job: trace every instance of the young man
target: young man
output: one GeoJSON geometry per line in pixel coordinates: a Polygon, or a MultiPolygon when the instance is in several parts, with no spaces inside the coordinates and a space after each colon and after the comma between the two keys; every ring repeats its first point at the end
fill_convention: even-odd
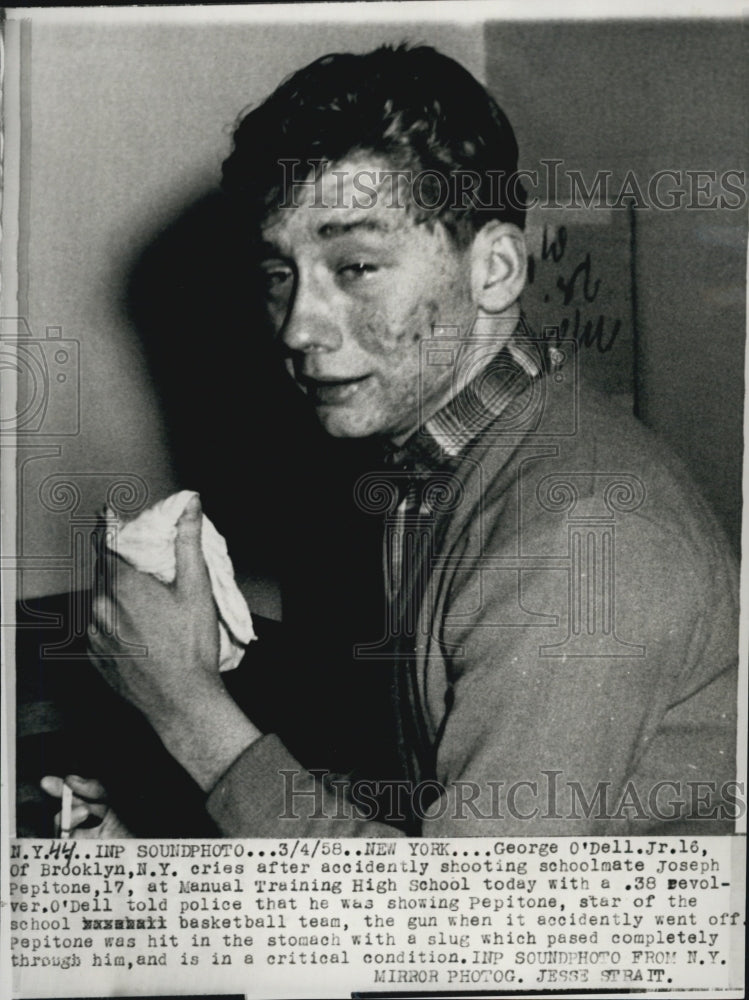
{"type": "MultiPolygon", "coordinates": [[[[393,735],[383,739],[381,765],[343,776],[305,770],[319,762],[296,760],[276,733],[261,730],[231,697],[217,670],[217,616],[200,550],[200,510],[192,505],[179,522],[176,584],[168,588],[122,564],[117,592],[94,609],[100,622],[118,615],[120,638],[149,646],[148,659],[118,659],[118,641],[92,631],[91,658],[115,690],[140,710],[173,756],[207,795],[206,808],[221,832],[231,836],[561,835],[731,830],[734,816],[736,574],[722,534],[677,462],[642,426],[580,390],[571,353],[536,342],[524,325],[519,302],[525,278],[522,189],[516,182],[517,148],[510,124],[486,91],[460,65],[428,48],[383,48],[366,55],[331,55],[298,72],[241,122],[224,173],[224,188],[252,239],[265,283],[268,314],[288,371],[331,437],[380,440],[384,460],[356,483],[357,503],[383,520],[386,614],[381,637],[357,644],[351,662],[376,661],[392,672],[393,735]]],[[[363,709],[341,704],[341,715],[363,709]]]]}

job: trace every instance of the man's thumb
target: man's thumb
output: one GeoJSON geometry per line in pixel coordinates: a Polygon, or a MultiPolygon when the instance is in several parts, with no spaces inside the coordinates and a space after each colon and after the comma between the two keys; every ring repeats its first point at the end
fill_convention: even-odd
{"type": "Polygon", "coordinates": [[[177,523],[176,553],[176,582],[178,588],[195,582],[205,575],[205,567],[201,548],[202,510],[199,497],[195,495],[190,499],[177,523]]]}

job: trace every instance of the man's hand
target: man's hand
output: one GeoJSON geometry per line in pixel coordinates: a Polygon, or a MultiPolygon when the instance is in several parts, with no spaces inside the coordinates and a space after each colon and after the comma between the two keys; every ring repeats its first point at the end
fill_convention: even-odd
{"type": "Polygon", "coordinates": [[[111,687],[143,713],[168,750],[207,792],[241,752],[261,735],[229,696],[218,671],[219,641],[217,614],[200,543],[202,516],[197,496],[189,502],[177,526],[175,583],[166,586],[110,554],[110,580],[107,595],[95,598],[89,637],[90,658],[111,687]],[[146,656],[133,656],[132,644],[146,646],[146,656]]]}
{"type": "MultiPolygon", "coordinates": [[[[57,798],[62,798],[64,785],[68,786],[73,793],[69,832],[71,837],[79,839],[91,839],[128,838],[133,836],[108,805],[106,790],[96,779],[87,779],[74,775],[69,775],[64,778],[54,776],[44,776],[41,781],[41,787],[48,794],[57,798]],[[98,823],[84,827],[82,824],[93,819],[98,819],[98,823]]],[[[58,812],[55,817],[55,829],[57,836],[61,832],[62,814],[58,812]]]]}

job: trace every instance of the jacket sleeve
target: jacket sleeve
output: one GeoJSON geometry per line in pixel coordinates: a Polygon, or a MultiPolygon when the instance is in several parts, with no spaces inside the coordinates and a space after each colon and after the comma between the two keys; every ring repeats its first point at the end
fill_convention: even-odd
{"type": "Polygon", "coordinates": [[[230,837],[285,838],[312,837],[365,837],[370,838],[404,836],[398,827],[370,820],[366,817],[373,814],[373,801],[367,798],[366,788],[358,783],[355,788],[346,776],[336,776],[326,772],[306,771],[295,759],[276,735],[269,733],[251,745],[234,763],[213,789],[207,800],[208,812],[223,834],[230,837]]]}

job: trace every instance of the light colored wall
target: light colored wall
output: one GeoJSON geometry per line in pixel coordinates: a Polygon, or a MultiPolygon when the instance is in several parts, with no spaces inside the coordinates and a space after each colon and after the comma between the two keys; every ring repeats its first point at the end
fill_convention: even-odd
{"type": "Polygon", "coordinates": [[[139,249],[186,205],[216,184],[230,142],[232,126],[241,109],[264,98],[287,74],[328,51],[368,49],[386,41],[418,40],[436,45],[482,76],[484,63],[483,28],[445,24],[380,26],[332,24],[268,26],[258,25],[94,24],[84,12],[73,25],[34,23],[27,25],[23,89],[24,115],[21,270],[21,309],[37,338],[50,326],[61,326],[64,336],[81,342],[81,434],[73,439],[33,438],[34,444],[62,444],[62,455],[45,457],[43,452],[23,466],[22,538],[25,556],[36,559],[38,568],[24,571],[20,588],[27,597],[69,589],[73,582],[63,556],[68,552],[69,513],[52,513],[39,502],[39,485],[54,472],[69,473],[83,493],[77,514],[91,514],[103,504],[103,479],[83,473],[134,473],[144,478],[154,499],[174,489],[174,476],[165,444],[158,401],[136,338],[124,317],[121,300],[126,273],[139,249]],[[55,569],[49,557],[63,557],[55,569]]]}

